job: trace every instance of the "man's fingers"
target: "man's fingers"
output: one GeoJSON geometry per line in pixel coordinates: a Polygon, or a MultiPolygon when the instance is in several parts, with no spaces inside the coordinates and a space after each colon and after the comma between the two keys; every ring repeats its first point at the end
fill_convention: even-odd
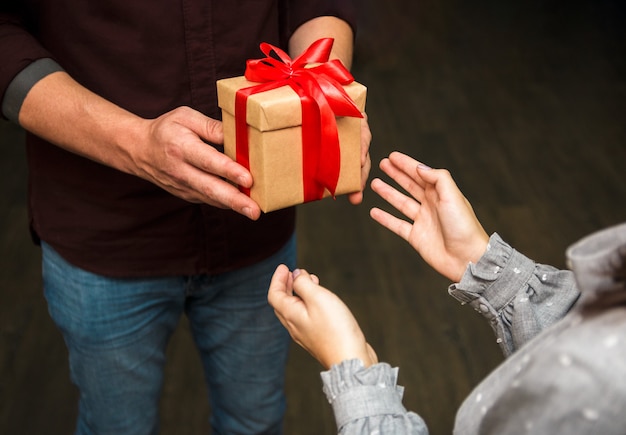
{"type": "Polygon", "coordinates": [[[226,179],[237,185],[248,188],[252,186],[253,180],[249,171],[241,165],[223,153],[217,150],[213,147],[198,140],[191,145],[186,147],[184,160],[190,165],[198,169],[202,172],[226,179]]]}
{"type": "Polygon", "coordinates": [[[253,220],[259,219],[261,212],[259,205],[247,195],[243,193],[234,185],[213,174],[207,173],[197,168],[192,167],[184,183],[189,186],[190,193],[197,201],[206,203],[213,206],[225,209],[230,209],[247,217],[253,220]]]}
{"type": "Polygon", "coordinates": [[[218,145],[222,145],[224,142],[223,129],[223,125],[221,122],[211,118],[207,118],[205,125],[205,134],[200,136],[206,140],[214,144],[218,145]]]}
{"type": "Polygon", "coordinates": [[[219,121],[208,117],[200,112],[189,107],[184,106],[178,108],[171,112],[176,122],[188,128],[205,141],[218,145],[223,144],[223,130],[222,123],[219,121]]]}

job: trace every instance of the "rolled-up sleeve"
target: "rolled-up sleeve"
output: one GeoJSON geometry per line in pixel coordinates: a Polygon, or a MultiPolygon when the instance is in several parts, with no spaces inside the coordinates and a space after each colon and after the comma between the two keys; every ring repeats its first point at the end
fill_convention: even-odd
{"type": "Polygon", "coordinates": [[[0,98],[4,99],[5,92],[16,75],[36,60],[44,58],[52,58],[52,56],[27,29],[17,11],[11,10],[5,5],[0,8],[0,59],[2,59],[2,68],[0,68],[0,98]]]}
{"type": "Polygon", "coordinates": [[[49,58],[42,58],[34,61],[18,72],[8,86],[0,103],[3,116],[17,124],[19,121],[19,114],[23,102],[31,88],[40,80],[51,73],[64,70],[55,61],[49,58]]]}
{"type": "Polygon", "coordinates": [[[562,318],[571,308],[580,295],[572,271],[557,269],[551,266],[536,263],[514,249],[502,240],[495,232],[490,238],[487,251],[476,264],[469,264],[460,282],[449,287],[449,293],[463,304],[469,304],[489,321],[496,335],[497,340],[505,355],[508,356],[543,330],[562,318]]]}

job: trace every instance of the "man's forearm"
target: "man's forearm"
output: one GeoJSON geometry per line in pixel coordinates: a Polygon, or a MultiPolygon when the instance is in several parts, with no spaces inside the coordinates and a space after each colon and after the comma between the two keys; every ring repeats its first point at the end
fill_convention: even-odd
{"type": "Polygon", "coordinates": [[[354,35],[352,29],[348,23],[338,18],[329,16],[315,18],[306,22],[297,29],[292,36],[289,42],[289,53],[292,58],[296,57],[306,50],[310,44],[321,38],[331,37],[335,39],[330,57],[340,59],[346,68],[350,69],[352,63],[354,35]]]}
{"type": "Polygon", "coordinates": [[[144,120],[97,95],[82,86],[63,71],[58,71],[44,77],[32,86],[22,103],[19,113],[19,124],[27,130],[69,151],[126,172],[133,173],[130,146],[140,143],[142,131],[141,127],[144,120]]]}

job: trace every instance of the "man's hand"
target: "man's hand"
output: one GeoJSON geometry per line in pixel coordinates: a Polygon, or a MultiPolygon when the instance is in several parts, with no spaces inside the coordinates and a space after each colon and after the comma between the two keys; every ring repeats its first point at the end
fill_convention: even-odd
{"type": "Polygon", "coordinates": [[[361,191],[349,194],[348,199],[351,204],[357,205],[361,203],[363,199],[363,192],[368,180],[371,167],[371,161],[369,152],[372,136],[368,122],[367,114],[363,113],[363,119],[361,119],[361,174],[362,186],[361,191]]]}
{"type": "Polygon", "coordinates": [[[127,173],[141,177],[185,200],[205,203],[222,208],[231,209],[254,220],[259,218],[261,211],[255,202],[236,188],[231,182],[249,188],[253,182],[251,174],[243,167],[206,143],[222,144],[223,136],[221,123],[187,107],[180,107],[155,119],[145,119],[127,111],[83,87],[64,72],[56,72],[45,77],[35,84],[23,102],[19,115],[20,124],[26,129],[66,150],[127,173]]]}
{"type": "Polygon", "coordinates": [[[260,207],[250,198],[241,192],[232,183],[246,187],[251,187],[253,182],[250,172],[232,159],[206,143],[223,144],[222,124],[188,107],[180,107],[147,123],[146,137],[142,144],[134,149],[133,157],[136,167],[136,174],[150,181],[177,196],[191,202],[202,202],[221,208],[232,209],[254,220],[260,216],[260,207]]]}
{"type": "MultiPolygon", "coordinates": [[[[321,38],[333,38],[334,41],[330,59],[339,59],[348,70],[352,64],[354,35],[352,29],[348,23],[336,17],[330,16],[322,16],[303,23],[293,34],[289,42],[289,55],[294,59],[303,52],[315,41],[321,38]]],[[[361,125],[361,173],[362,187],[361,191],[347,195],[350,203],[356,205],[361,203],[363,199],[363,191],[367,183],[371,166],[369,151],[372,136],[365,113],[361,125]]]]}

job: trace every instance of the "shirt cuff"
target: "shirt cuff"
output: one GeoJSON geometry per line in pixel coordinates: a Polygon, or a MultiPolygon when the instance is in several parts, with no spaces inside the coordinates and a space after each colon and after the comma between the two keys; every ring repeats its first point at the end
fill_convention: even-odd
{"type": "Polygon", "coordinates": [[[517,293],[527,282],[534,271],[535,263],[514,249],[500,238],[495,232],[490,238],[487,250],[476,264],[469,264],[460,282],[449,287],[449,293],[462,303],[468,303],[488,318],[492,318],[505,308],[515,297],[517,293]]]}
{"type": "Polygon", "coordinates": [[[37,82],[49,74],[64,70],[61,66],[51,58],[42,58],[33,62],[15,76],[8,86],[2,101],[2,114],[11,121],[19,124],[19,114],[23,103],[28,93],[37,82]]]}
{"type": "Polygon", "coordinates": [[[324,391],[333,408],[338,429],[353,421],[374,416],[387,415],[403,415],[407,412],[402,404],[403,388],[397,385],[398,368],[393,368],[385,363],[376,364],[364,369],[363,363],[357,359],[352,359],[333,366],[331,370],[321,373],[324,391]]]}

